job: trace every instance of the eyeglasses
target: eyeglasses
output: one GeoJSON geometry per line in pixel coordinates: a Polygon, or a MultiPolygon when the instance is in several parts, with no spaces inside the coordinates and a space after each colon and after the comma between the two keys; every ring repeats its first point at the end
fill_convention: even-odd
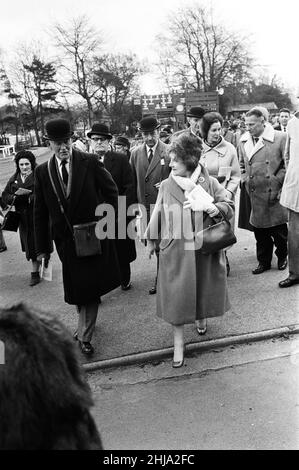
{"type": "Polygon", "coordinates": [[[96,137],[91,137],[91,140],[95,142],[99,142],[97,141],[103,142],[107,140],[108,139],[104,137],[94,136],[96,137]]]}

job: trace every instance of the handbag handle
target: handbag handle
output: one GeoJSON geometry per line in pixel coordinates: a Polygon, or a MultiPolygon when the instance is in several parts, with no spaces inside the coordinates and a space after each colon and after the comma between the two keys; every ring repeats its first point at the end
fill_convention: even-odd
{"type": "Polygon", "coordinates": [[[9,212],[13,206],[15,202],[16,196],[13,196],[12,202],[9,207],[8,206],[7,212],[9,212]]]}
{"type": "Polygon", "coordinates": [[[57,198],[61,212],[63,215],[66,221],[68,227],[72,235],[72,236],[74,240],[74,234],[73,229],[65,212],[64,208],[60,199],[54,183],[53,178],[51,173],[50,164],[50,160],[48,160],[48,172],[51,184],[54,192],[57,198]]]}
{"type": "MultiPolygon", "coordinates": [[[[223,211],[223,210],[218,207],[216,208],[220,211],[219,212],[223,219],[224,220],[229,223],[230,223],[230,222],[227,216],[223,211]]],[[[217,219],[218,213],[217,215],[213,217],[212,216],[213,220],[216,216],[217,219]]]]}

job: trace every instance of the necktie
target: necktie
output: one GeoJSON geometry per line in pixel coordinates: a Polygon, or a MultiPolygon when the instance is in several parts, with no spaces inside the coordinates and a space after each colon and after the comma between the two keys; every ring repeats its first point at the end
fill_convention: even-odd
{"type": "Polygon", "coordinates": [[[260,138],[256,137],[254,139],[255,146],[256,145],[259,139],[260,138]]]}
{"type": "Polygon", "coordinates": [[[148,160],[150,165],[150,163],[153,157],[153,151],[151,148],[149,151],[149,155],[148,160]]]}
{"type": "Polygon", "coordinates": [[[66,167],[67,162],[68,164],[67,160],[62,160],[61,162],[62,178],[65,185],[67,188],[68,182],[68,173],[66,167]]]}

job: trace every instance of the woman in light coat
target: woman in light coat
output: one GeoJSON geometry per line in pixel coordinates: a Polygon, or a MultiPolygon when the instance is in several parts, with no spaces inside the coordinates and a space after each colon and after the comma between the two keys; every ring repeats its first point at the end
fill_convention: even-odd
{"type": "MultiPolygon", "coordinates": [[[[234,145],[226,141],[222,135],[222,130],[223,118],[219,113],[213,112],[208,112],[203,117],[201,130],[204,141],[201,161],[208,171],[210,175],[216,178],[228,192],[230,199],[234,201],[237,190],[241,179],[241,175],[236,148],[234,145]]],[[[227,257],[226,256],[227,274],[229,274],[230,269],[227,257]]],[[[234,227],[234,217],[231,222],[233,229],[234,227]]]]}
{"type": "Polygon", "coordinates": [[[158,275],[157,298],[157,315],[173,325],[174,343],[173,367],[179,367],[183,365],[184,359],[184,324],[196,322],[198,334],[205,334],[207,327],[206,318],[223,315],[230,307],[227,294],[225,258],[223,250],[211,255],[205,255],[200,252],[201,240],[194,235],[211,223],[211,217],[219,216],[219,208],[230,219],[233,215],[234,202],[227,197],[227,192],[217,180],[209,175],[203,165],[199,162],[201,155],[201,143],[199,139],[183,134],[173,141],[169,150],[171,173],[168,179],[162,182],[155,207],[145,234],[148,241],[149,256],[153,255],[156,244],[160,246],[160,263],[158,275]],[[200,196],[195,196],[196,190],[200,192],[200,196]]]}

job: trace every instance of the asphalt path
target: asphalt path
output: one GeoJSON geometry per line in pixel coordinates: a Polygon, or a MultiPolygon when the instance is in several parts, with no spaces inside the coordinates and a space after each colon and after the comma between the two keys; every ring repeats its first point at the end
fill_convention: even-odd
{"type": "MultiPolygon", "coordinates": [[[[229,348],[213,350],[187,357],[185,367],[174,370],[169,360],[156,365],[135,366],[87,375],[94,396],[95,402],[93,413],[106,450],[149,450],[153,449],[174,450],[202,450],[299,450],[299,406],[298,397],[299,375],[299,339],[297,334],[292,340],[279,339],[229,348]]],[[[198,454],[199,462],[206,455],[198,454]]]]}
{"type": "MultiPolygon", "coordinates": [[[[203,337],[198,336],[193,325],[186,325],[185,330],[185,341],[190,343],[293,325],[298,323],[299,303],[299,286],[293,286],[288,289],[280,289],[277,283],[288,275],[287,270],[283,272],[277,270],[275,256],[272,263],[273,269],[255,277],[250,271],[257,265],[255,254],[255,243],[253,234],[244,230],[236,229],[238,243],[228,252],[231,268],[231,272],[228,281],[229,295],[232,307],[230,311],[221,318],[209,319],[207,334],[203,337]]],[[[113,358],[140,352],[162,349],[172,346],[172,331],[169,325],[155,316],[155,295],[149,295],[147,290],[151,287],[155,274],[155,259],[148,260],[143,244],[137,242],[138,258],[132,265],[132,278],[133,288],[125,292],[119,288],[103,297],[99,312],[95,335],[93,341],[96,351],[90,362],[113,358]]],[[[52,257],[54,266],[52,283],[45,281],[34,287],[29,287],[30,265],[20,250],[19,234],[4,232],[8,250],[0,254],[0,306],[22,301],[56,314],[72,332],[76,329],[77,315],[74,307],[64,303],[61,270],[61,266],[56,253],[52,257]]],[[[0,182],[3,186],[14,170],[14,162],[0,162],[0,182]]],[[[37,150],[43,154],[37,158],[39,163],[48,159],[49,153],[45,148],[37,150]]],[[[79,356],[82,361],[87,362],[87,358],[79,356]]]]}

